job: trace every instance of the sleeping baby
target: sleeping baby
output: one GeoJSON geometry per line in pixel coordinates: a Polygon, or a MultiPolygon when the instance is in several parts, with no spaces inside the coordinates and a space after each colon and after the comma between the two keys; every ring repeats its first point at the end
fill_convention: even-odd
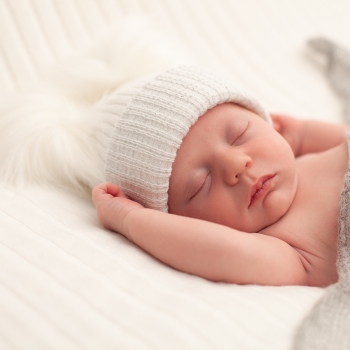
{"type": "Polygon", "coordinates": [[[350,182],[347,178],[348,150],[345,126],[302,120],[280,115],[269,115],[258,101],[246,91],[204,70],[191,66],[180,66],[166,71],[145,81],[133,83],[112,93],[97,105],[95,111],[103,123],[99,138],[107,182],[93,188],[92,197],[100,220],[105,228],[120,233],[162,262],[176,269],[214,281],[242,284],[327,286],[339,280],[341,266],[348,263],[347,210],[350,182]]]}

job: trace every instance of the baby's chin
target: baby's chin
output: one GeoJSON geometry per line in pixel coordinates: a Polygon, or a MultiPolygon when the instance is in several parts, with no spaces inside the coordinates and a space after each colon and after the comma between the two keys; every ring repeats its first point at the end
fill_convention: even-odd
{"type": "Polygon", "coordinates": [[[288,211],[290,207],[287,202],[287,205],[281,205],[275,210],[271,213],[265,212],[262,217],[253,219],[249,222],[244,224],[241,223],[232,228],[245,232],[250,233],[258,233],[277,223],[277,222],[283,218],[288,211]]]}
{"type": "Polygon", "coordinates": [[[260,222],[251,223],[246,225],[234,225],[230,227],[232,228],[243,232],[250,233],[259,233],[262,231],[275,224],[281,218],[279,218],[275,220],[264,220],[264,221],[260,223],[260,222]]]}
{"type": "Polygon", "coordinates": [[[231,228],[244,232],[249,233],[258,233],[262,231],[268,227],[274,224],[274,222],[272,223],[268,222],[267,224],[266,222],[262,224],[256,223],[248,225],[241,226],[241,225],[234,227],[231,228]]]}
{"type": "Polygon", "coordinates": [[[281,220],[287,213],[289,210],[291,206],[291,201],[280,201],[278,206],[272,212],[267,214],[266,217],[266,223],[262,224],[260,228],[255,232],[259,232],[275,224],[281,220]]]}

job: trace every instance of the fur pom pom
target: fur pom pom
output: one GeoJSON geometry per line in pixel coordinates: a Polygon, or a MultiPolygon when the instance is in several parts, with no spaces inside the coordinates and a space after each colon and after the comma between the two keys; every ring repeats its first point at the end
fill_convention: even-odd
{"type": "Polygon", "coordinates": [[[177,64],[190,61],[184,56],[179,54],[179,50],[172,48],[169,42],[152,29],[146,20],[138,17],[124,20],[96,39],[91,47],[77,52],[63,62],[59,63],[45,74],[45,78],[29,91],[22,91],[0,105],[0,178],[8,183],[22,186],[31,183],[52,183],[62,186],[68,186],[76,190],[86,190],[105,180],[103,165],[97,151],[97,137],[100,121],[92,118],[90,111],[97,102],[120,86],[136,78],[153,74],[177,64]]]}
{"type": "Polygon", "coordinates": [[[93,131],[96,126],[96,122],[85,117],[84,108],[61,96],[43,92],[39,93],[25,93],[19,95],[0,110],[0,146],[3,151],[0,154],[0,177],[7,182],[21,187],[29,183],[35,183],[48,182],[80,189],[86,186],[91,186],[102,180],[103,176],[96,154],[96,142],[93,136],[93,131]]]}
{"type": "Polygon", "coordinates": [[[180,64],[191,63],[192,60],[179,45],[175,45],[175,41],[171,40],[152,26],[148,17],[134,15],[126,18],[99,35],[94,39],[91,46],[76,52],[47,73],[47,79],[65,95],[76,101],[87,103],[92,103],[111,91],[133,80],[158,73],[180,64]]]}

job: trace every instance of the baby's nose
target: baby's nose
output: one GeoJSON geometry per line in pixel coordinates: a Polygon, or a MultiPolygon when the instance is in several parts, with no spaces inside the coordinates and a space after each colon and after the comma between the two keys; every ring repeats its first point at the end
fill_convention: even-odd
{"type": "Polygon", "coordinates": [[[240,151],[234,152],[227,152],[227,155],[222,159],[223,165],[222,163],[223,169],[223,176],[226,183],[230,185],[234,185],[238,183],[241,177],[252,165],[252,160],[250,156],[245,153],[240,151]]]}

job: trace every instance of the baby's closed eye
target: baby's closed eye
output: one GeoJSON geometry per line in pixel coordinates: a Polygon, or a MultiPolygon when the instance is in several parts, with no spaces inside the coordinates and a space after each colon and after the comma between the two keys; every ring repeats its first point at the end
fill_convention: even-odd
{"type": "Polygon", "coordinates": [[[240,123],[234,127],[230,134],[229,139],[229,143],[232,145],[237,145],[244,141],[243,138],[245,136],[249,129],[251,124],[248,120],[243,121],[245,122],[240,123]]]}
{"type": "Polygon", "coordinates": [[[194,199],[197,195],[203,191],[204,191],[210,186],[211,178],[211,173],[209,172],[205,175],[204,173],[201,178],[196,179],[192,189],[191,194],[190,200],[194,199]]]}

